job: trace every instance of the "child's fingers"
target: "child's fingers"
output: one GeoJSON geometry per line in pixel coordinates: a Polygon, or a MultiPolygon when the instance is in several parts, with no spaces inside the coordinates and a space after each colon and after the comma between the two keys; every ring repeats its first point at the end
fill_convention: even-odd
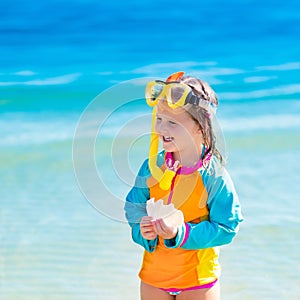
{"type": "Polygon", "coordinates": [[[144,238],[150,240],[151,240],[155,239],[157,235],[155,231],[152,223],[141,223],[140,226],[141,233],[144,238]]]}
{"type": "Polygon", "coordinates": [[[154,228],[157,234],[166,239],[173,238],[177,233],[177,228],[170,227],[166,225],[163,219],[159,219],[154,222],[154,228]]]}
{"type": "Polygon", "coordinates": [[[151,233],[143,234],[143,237],[148,240],[154,240],[157,236],[157,234],[153,232],[151,233]]]}
{"type": "Polygon", "coordinates": [[[153,221],[149,221],[147,222],[141,222],[140,225],[141,228],[148,228],[153,230],[153,221]]]}
{"type": "Polygon", "coordinates": [[[154,222],[153,223],[156,233],[160,235],[165,233],[169,230],[166,230],[169,228],[166,228],[165,224],[162,219],[158,219],[154,222]]]}
{"type": "Polygon", "coordinates": [[[146,234],[150,232],[154,232],[153,221],[152,217],[143,217],[140,224],[140,229],[142,233],[146,233],[146,234]]]}
{"type": "Polygon", "coordinates": [[[143,225],[141,223],[141,230],[144,232],[153,232],[154,230],[153,226],[143,225]]]}
{"type": "Polygon", "coordinates": [[[142,216],[141,223],[142,224],[152,224],[153,218],[150,216],[144,216],[143,218],[142,216]]]}

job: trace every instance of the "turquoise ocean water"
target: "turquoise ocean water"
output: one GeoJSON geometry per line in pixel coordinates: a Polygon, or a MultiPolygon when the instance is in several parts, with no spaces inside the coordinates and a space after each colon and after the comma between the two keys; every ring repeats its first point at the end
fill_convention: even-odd
{"type": "Polygon", "coordinates": [[[221,259],[223,271],[221,280],[223,299],[296,299],[300,298],[299,277],[300,219],[299,215],[300,149],[300,113],[299,2],[270,2],[256,0],[223,2],[214,0],[203,3],[184,1],[112,1],[105,3],[91,0],[83,1],[1,2],[0,19],[0,216],[0,299],[138,299],[138,272],[142,256],[142,249],[131,241],[128,227],[125,223],[120,209],[140,164],[147,155],[150,126],[150,112],[143,100],[143,87],[148,77],[164,78],[172,72],[182,70],[208,81],[219,96],[218,122],[226,141],[227,167],[236,185],[245,218],[239,234],[232,244],[222,248],[221,259]]]}

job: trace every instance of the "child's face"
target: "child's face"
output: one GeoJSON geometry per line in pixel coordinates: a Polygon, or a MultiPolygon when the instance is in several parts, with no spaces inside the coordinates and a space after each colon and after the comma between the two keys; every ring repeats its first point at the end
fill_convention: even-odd
{"type": "Polygon", "coordinates": [[[183,156],[188,157],[189,155],[193,157],[201,151],[201,146],[204,142],[203,138],[202,133],[199,126],[183,108],[172,109],[168,107],[166,103],[161,101],[157,105],[156,121],[155,125],[155,129],[163,143],[163,148],[168,152],[173,152],[178,154],[178,157],[183,156]]]}

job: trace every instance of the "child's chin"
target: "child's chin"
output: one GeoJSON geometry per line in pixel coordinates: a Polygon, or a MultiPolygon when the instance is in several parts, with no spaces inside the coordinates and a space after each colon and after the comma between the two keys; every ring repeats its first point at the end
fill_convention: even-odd
{"type": "Polygon", "coordinates": [[[170,152],[175,152],[177,150],[175,146],[171,143],[163,143],[163,144],[162,146],[165,151],[170,152]]]}

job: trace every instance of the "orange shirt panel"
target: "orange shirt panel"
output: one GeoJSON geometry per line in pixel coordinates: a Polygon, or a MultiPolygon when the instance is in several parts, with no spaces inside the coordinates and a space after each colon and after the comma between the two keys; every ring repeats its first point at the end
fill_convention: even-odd
{"type": "MultiPolygon", "coordinates": [[[[156,248],[152,253],[145,251],[142,268],[139,275],[142,280],[151,285],[163,288],[185,288],[205,284],[213,281],[217,278],[219,273],[218,254],[218,248],[213,248],[198,250],[187,250],[180,248],[167,248],[164,244],[163,239],[160,239],[156,248]]],[[[152,177],[148,179],[148,185],[150,188],[150,198],[154,197],[155,201],[162,199],[166,205],[170,199],[175,207],[183,212],[185,222],[198,223],[208,218],[208,209],[206,204],[208,195],[199,172],[188,175],[177,175],[175,179],[173,191],[163,191],[152,177]]]]}

